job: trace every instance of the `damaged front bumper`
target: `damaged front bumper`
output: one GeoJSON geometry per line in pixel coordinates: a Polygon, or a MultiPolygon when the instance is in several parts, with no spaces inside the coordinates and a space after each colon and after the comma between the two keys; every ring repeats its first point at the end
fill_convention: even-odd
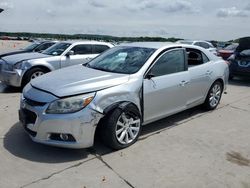
{"type": "Polygon", "coordinates": [[[19,114],[19,118],[23,126],[26,131],[30,136],[33,141],[44,144],[49,145],[68,148],[87,148],[93,146],[94,142],[95,131],[98,123],[103,116],[102,114],[94,110],[90,105],[86,107],[82,110],[78,112],[69,114],[46,114],[45,112],[49,104],[49,103],[38,102],[31,99],[25,98],[22,95],[20,106],[19,114]]]}

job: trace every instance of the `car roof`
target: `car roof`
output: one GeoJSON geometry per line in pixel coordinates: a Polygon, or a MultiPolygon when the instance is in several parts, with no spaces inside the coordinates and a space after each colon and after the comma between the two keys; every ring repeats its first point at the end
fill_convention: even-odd
{"type": "Polygon", "coordinates": [[[61,43],[65,43],[76,44],[102,44],[111,45],[113,44],[105,42],[90,40],[79,40],[81,41],[75,40],[70,40],[68,41],[61,41],[61,43]]]}
{"type": "Polygon", "coordinates": [[[158,49],[163,47],[170,46],[170,47],[173,46],[177,46],[175,45],[181,46],[175,43],[169,42],[132,42],[130,43],[122,43],[119,45],[117,46],[122,46],[135,47],[150,48],[158,49]]]}

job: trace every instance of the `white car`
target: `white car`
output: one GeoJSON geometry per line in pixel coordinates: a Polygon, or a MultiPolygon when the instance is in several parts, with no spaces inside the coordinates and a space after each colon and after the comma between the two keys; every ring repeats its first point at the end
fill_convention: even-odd
{"type": "Polygon", "coordinates": [[[199,40],[195,41],[189,40],[181,40],[176,43],[186,44],[199,46],[206,49],[215,55],[218,55],[217,50],[210,42],[199,40]]]}

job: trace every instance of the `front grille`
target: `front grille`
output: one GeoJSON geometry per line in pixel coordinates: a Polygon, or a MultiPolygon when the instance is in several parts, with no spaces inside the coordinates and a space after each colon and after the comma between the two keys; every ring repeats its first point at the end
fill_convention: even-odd
{"type": "Polygon", "coordinates": [[[25,96],[24,101],[24,102],[31,106],[43,106],[47,103],[35,101],[27,98],[25,96]]]}

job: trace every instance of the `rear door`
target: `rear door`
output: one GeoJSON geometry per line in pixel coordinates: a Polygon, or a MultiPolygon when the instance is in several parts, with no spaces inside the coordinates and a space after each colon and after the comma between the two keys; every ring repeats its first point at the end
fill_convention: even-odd
{"type": "Polygon", "coordinates": [[[184,49],[177,49],[169,50],[161,55],[152,67],[147,73],[143,82],[144,96],[144,122],[148,123],[172,114],[182,110],[186,108],[187,97],[185,97],[188,83],[189,83],[189,74],[187,70],[186,63],[186,53],[184,49]]]}
{"type": "Polygon", "coordinates": [[[186,94],[188,99],[187,103],[187,107],[194,106],[202,102],[204,102],[203,101],[207,94],[207,92],[213,81],[213,73],[214,75],[213,68],[213,62],[209,60],[209,59],[202,51],[195,49],[189,48],[185,50],[187,50],[188,58],[188,69],[190,76],[190,81],[188,89],[186,94]]]}

